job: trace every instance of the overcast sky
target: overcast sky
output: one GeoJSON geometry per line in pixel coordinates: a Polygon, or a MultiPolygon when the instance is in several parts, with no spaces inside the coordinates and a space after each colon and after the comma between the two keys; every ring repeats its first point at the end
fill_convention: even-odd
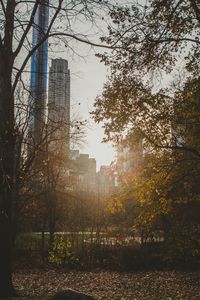
{"type": "Polygon", "coordinates": [[[63,58],[68,60],[71,74],[71,116],[76,115],[82,119],[87,120],[87,125],[85,143],[81,147],[77,147],[81,153],[88,153],[91,158],[95,158],[97,162],[97,169],[98,171],[101,165],[109,165],[114,159],[114,150],[111,144],[102,143],[103,134],[103,130],[100,125],[94,123],[90,116],[89,112],[93,110],[93,106],[96,96],[101,94],[103,86],[107,79],[108,71],[104,65],[95,55],[94,50],[87,47],[85,47],[80,43],[79,53],[83,56],[76,55],[72,55],[65,51],[49,53],[49,66],[51,63],[51,58],[63,58]]]}
{"type": "MultiPolygon", "coordinates": [[[[98,170],[101,165],[109,165],[114,159],[114,150],[111,144],[102,144],[103,130],[100,125],[94,124],[93,120],[90,117],[89,112],[93,110],[93,105],[96,97],[101,94],[104,84],[107,80],[108,71],[104,65],[95,55],[95,52],[105,51],[100,48],[91,49],[91,47],[83,43],[78,42],[72,38],[67,45],[67,47],[63,47],[62,42],[60,47],[53,44],[52,51],[50,46],[49,49],[49,66],[51,62],[51,58],[63,58],[68,60],[71,73],[71,115],[78,113],[80,118],[87,119],[88,123],[87,135],[84,147],[79,150],[83,153],[88,153],[89,155],[97,160],[97,166],[98,170]],[[75,104],[80,103],[80,106],[75,104]]],[[[99,37],[107,33],[107,25],[108,19],[104,10],[102,10],[95,15],[92,23],[80,18],[73,25],[74,32],[78,33],[80,37],[84,36],[93,42],[100,43],[99,37]]],[[[131,1],[123,0],[119,0],[120,4],[131,4],[131,1]]],[[[154,82],[155,89],[162,87],[160,82],[154,82]]],[[[112,0],[112,4],[118,1],[112,0]]]]}
{"type": "MultiPolygon", "coordinates": [[[[93,110],[93,105],[96,97],[101,94],[105,82],[106,84],[108,72],[106,68],[95,55],[95,52],[105,51],[100,48],[92,49],[89,45],[79,42],[70,38],[66,48],[60,40],[59,40],[49,39],[49,51],[48,70],[51,64],[51,59],[59,58],[63,58],[68,60],[70,72],[71,72],[71,116],[78,114],[80,118],[87,119],[87,133],[84,145],[79,149],[81,153],[88,153],[91,158],[95,158],[97,162],[97,171],[101,165],[109,165],[114,159],[114,150],[111,144],[102,143],[103,135],[103,129],[100,127],[104,124],[98,125],[91,119],[89,112],[93,110]],[[75,104],[80,103],[80,106],[75,104]]],[[[95,15],[92,23],[85,20],[84,16],[77,19],[75,23],[71,24],[74,31],[79,37],[87,39],[95,43],[100,43],[99,37],[103,35],[107,32],[107,20],[105,11],[102,10],[95,15]]],[[[24,60],[22,52],[18,60],[19,65],[24,60]]],[[[30,70],[30,61],[27,69],[26,78],[30,70]]],[[[32,32],[30,32],[29,39],[32,40],[32,32]]],[[[116,0],[112,0],[113,4],[116,0]]],[[[66,26],[64,22],[62,26],[66,26]]]]}
{"type": "Polygon", "coordinates": [[[99,170],[100,165],[109,165],[114,158],[114,151],[111,144],[106,144],[101,142],[103,137],[103,130],[100,125],[95,124],[89,115],[89,111],[93,110],[94,101],[97,95],[101,94],[103,85],[106,81],[106,77],[108,73],[104,64],[100,63],[98,58],[95,57],[95,56],[92,50],[91,52],[85,60],[76,58],[78,59],[69,62],[69,67],[71,71],[71,91],[72,113],[78,111],[80,117],[88,120],[88,126],[87,133],[86,142],[84,146],[81,150],[81,152],[88,153],[97,160],[97,166],[99,170]],[[74,105],[78,102],[80,102],[80,106],[74,105]]]}
{"type": "MultiPolygon", "coordinates": [[[[88,123],[87,134],[85,144],[82,148],[78,149],[83,153],[88,153],[91,158],[95,158],[97,161],[97,171],[101,165],[109,165],[114,159],[114,150],[111,144],[102,143],[103,135],[103,130],[100,125],[95,124],[88,113],[93,110],[93,106],[96,96],[101,94],[104,84],[107,80],[108,71],[102,62],[100,64],[100,59],[95,56],[95,52],[105,51],[105,49],[96,47],[95,49],[83,43],[71,41],[70,45],[70,49],[60,47],[58,52],[55,47],[49,51],[49,65],[51,62],[51,58],[63,58],[68,60],[71,74],[71,115],[78,113],[80,118],[87,119],[88,123]],[[80,106],[75,104],[80,103],[80,106]]],[[[77,30],[86,35],[92,42],[100,43],[99,36],[103,35],[103,31],[107,29],[106,21],[100,19],[95,27],[88,23],[77,23],[77,30]]]]}

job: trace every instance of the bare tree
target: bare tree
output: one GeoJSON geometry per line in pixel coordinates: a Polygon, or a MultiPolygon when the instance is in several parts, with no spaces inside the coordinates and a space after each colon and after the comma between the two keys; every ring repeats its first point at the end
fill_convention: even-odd
{"type": "Polygon", "coordinates": [[[62,0],[44,1],[40,0],[30,1],[24,1],[8,0],[6,1],[0,1],[0,95],[0,191],[1,189],[0,199],[0,297],[4,297],[15,294],[12,283],[11,260],[11,245],[13,209],[14,187],[18,175],[15,152],[17,141],[20,137],[17,131],[15,121],[15,95],[18,85],[22,80],[24,75],[24,71],[27,70],[30,59],[36,50],[46,41],[58,42],[69,47],[72,40],[85,43],[97,47],[97,43],[90,40],[84,35],[76,30],[75,22],[95,21],[96,11],[102,11],[109,6],[105,1],[94,1],[88,0],[68,1],[62,0]],[[38,24],[35,23],[35,17],[37,10],[41,4],[49,8],[50,19],[47,28],[42,34],[40,40],[32,46],[31,37],[31,29],[38,24]]]}

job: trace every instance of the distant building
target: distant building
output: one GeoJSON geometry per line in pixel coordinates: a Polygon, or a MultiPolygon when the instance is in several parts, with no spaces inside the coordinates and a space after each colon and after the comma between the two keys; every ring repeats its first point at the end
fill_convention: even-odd
{"type": "Polygon", "coordinates": [[[66,135],[66,144],[69,150],[70,130],[70,71],[68,68],[68,61],[64,59],[53,59],[49,72],[49,79],[48,102],[48,121],[51,127],[56,127],[61,128],[66,135]]]}
{"type": "MultiPolygon", "coordinates": [[[[41,45],[33,54],[31,60],[31,81],[29,103],[31,120],[30,121],[30,131],[33,137],[37,142],[42,136],[44,126],[46,119],[46,104],[47,96],[46,98],[47,90],[47,74],[48,52],[48,40],[46,39],[41,45]]],[[[47,31],[49,22],[49,11],[48,0],[41,0],[35,15],[33,28],[32,39],[32,49],[43,39],[44,35],[47,31]]]]}
{"type": "Polygon", "coordinates": [[[81,173],[86,173],[91,175],[95,175],[96,173],[96,160],[93,158],[89,158],[89,154],[80,154],[78,158],[76,159],[76,163],[78,168],[81,173]]]}
{"type": "Polygon", "coordinates": [[[143,159],[143,154],[144,156],[143,149],[143,143],[142,139],[140,139],[137,144],[132,145],[122,142],[122,144],[118,146],[117,153],[116,166],[117,178],[118,184],[120,184],[120,177],[135,171],[141,166],[143,159]]]}
{"type": "Polygon", "coordinates": [[[98,193],[102,200],[105,200],[107,196],[111,194],[115,188],[116,186],[115,179],[115,175],[113,171],[112,164],[109,166],[101,166],[99,171],[97,174],[97,183],[98,193]]]}
{"type": "Polygon", "coordinates": [[[70,172],[71,182],[72,184],[70,188],[72,190],[82,191],[86,192],[90,192],[95,190],[96,178],[96,161],[94,158],[90,158],[88,154],[82,154],[77,150],[71,150],[70,153],[70,172]]]}
{"type": "Polygon", "coordinates": [[[95,199],[98,199],[99,202],[105,203],[105,201],[108,197],[114,190],[118,186],[116,181],[117,175],[115,168],[117,166],[113,163],[109,166],[101,166],[98,172],[96,170],[96,159],[89,157],[89,154],[82,154],[77,150],[70,150],[70,175],[68,179],[68,190],[75,191],[81,193],[85,193],[91,196],[95,199]]]}
{"type": "Polygon", "coordinates": [[[89,192],[90,191],[94,191],[96,180],[96,160],[93,158],[89,158],[89,154],[80,154],[78,158],[76,160],[76,166],[78,174],[78,189],[81,190],[89,192]]]}
{"type": "Polygon", "coordinates": [[[70,159],[73,161],[77,159],[78,159],[80,152],[79,154],[79,150],[70,150],[70,159]]]}

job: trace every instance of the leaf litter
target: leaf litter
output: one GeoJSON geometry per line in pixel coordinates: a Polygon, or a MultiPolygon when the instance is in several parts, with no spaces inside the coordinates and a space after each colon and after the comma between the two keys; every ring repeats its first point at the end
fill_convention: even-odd
{"type": "Polygon", "coordinates": [[[109,271],[98,271],[94,272],[49,270],[44,271],[42,270],[25,270],[14,273],[13,277],[14,285],[21,296],[20,296],[19,300],[37,300],[35,299],[45,300],[57,291],[70,288],[90,294],[97,300],[103,299],[106,300],[200,300],[200,272],[189,272],[167,271],[163,272],[159,271],[149,272],[121,273],[109,271]]]}

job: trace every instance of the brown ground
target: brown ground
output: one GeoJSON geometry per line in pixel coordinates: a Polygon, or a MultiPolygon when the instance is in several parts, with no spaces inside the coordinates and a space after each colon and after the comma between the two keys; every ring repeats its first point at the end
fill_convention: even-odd
{"type": "Polygon", "coordinates": [[[47,295],[51,295],[58,290],[64,289],[69,287],[93,295],[96,299],[115,300],[200,300],[200,272],[148,272],[126,273],[121,273],[105,271],[93,272],[81,272],[75,271],[65,272],[49,270],[51,271],[32,271],[28,272],[28,270],[14,274],[14,279],[15,287],[23,297],[19,298],[24,300],[29,299],[33,300],[38,299],[42,300],[47,299],[47,295]]]}

